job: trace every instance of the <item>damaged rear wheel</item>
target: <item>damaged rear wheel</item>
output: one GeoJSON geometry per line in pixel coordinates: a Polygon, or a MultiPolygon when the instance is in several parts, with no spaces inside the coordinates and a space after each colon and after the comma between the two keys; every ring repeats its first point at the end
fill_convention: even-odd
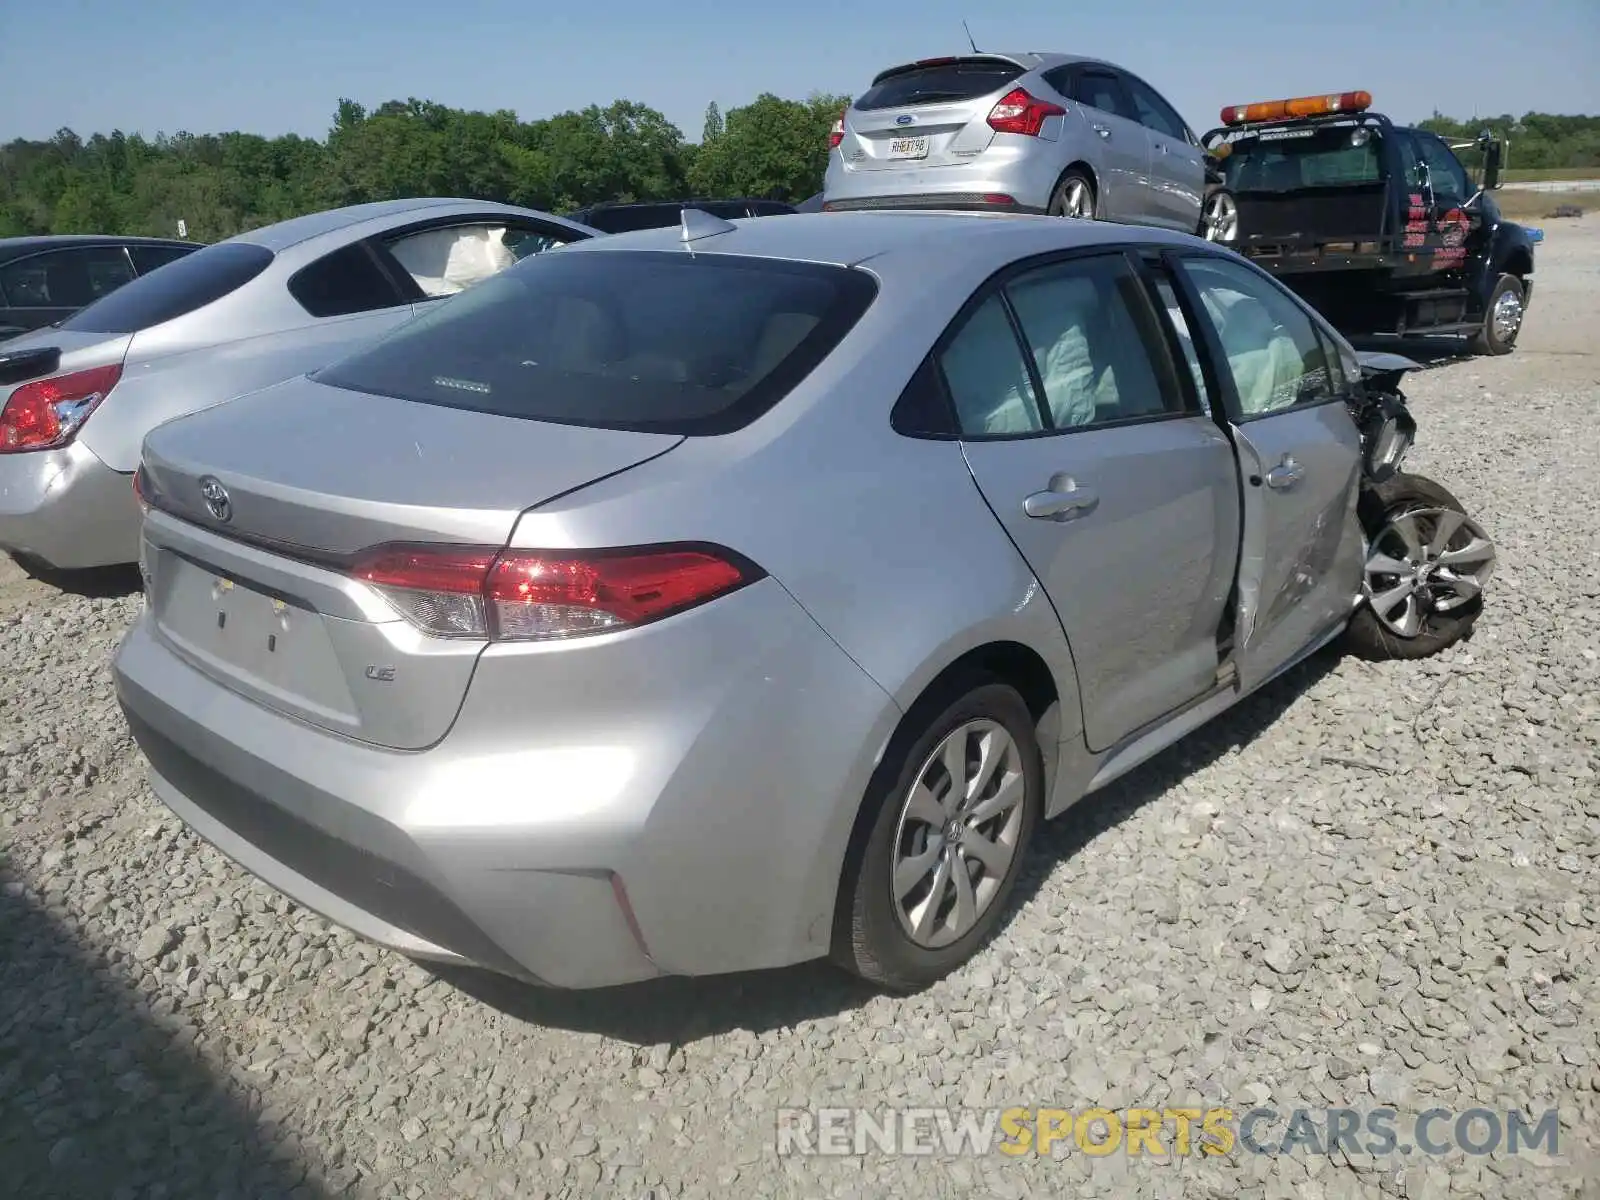
{"type": "Polygon", "coordinates": [[[1415,659],[1433,655],[1467,636],[1482,610],[1482,590],[1492,573],[1497,555],[1492,540],[1446,489],[1424,476],[1400,473],[1362,493],[1361,516],[1367,541],[1363,603],[1350,622],[1345,638],[1350,651],[1368,659],[1415,659]]]}

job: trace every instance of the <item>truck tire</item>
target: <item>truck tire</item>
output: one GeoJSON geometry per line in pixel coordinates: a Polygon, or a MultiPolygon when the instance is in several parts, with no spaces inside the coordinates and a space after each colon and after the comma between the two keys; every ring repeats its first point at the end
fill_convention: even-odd
{"type": "Polygon", "coordinates": [[[1483,608],[1482,589],[1496,565],[1494,544],[1447,489],[1418,474],[1397,473],[1385,482],[1363,488],[1358,510],[1368,546],[1363,586],[1365,598],[1348,625],[1344,638],[1346,651],[1368,660],[1417,659],[1433,655],[1468,636],[1483,608]]]}
{"type": "Polygon", "coordinates": [[[1079,168],[1069,168],[1058,182],[1051,196],[1047,209],[1049,215],[1072,217],[1083,219],[1099,219],[1098,197],[1094,182],[1087,172],[1079,168]]]}
{"type": "Polygon", "coordinates": [[[1524,290],[1521,280],[1515,275],[1501,274],[1486,302],[1482,326],[1473,343],[1475,352],[1487,355],[1503,355],[1511,353],[1514,348],[1524,314],[1524,290]]]}

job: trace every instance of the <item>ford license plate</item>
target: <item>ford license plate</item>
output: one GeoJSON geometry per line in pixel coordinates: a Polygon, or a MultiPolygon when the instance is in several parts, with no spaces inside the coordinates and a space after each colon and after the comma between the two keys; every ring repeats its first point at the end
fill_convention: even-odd
{"type": "Polygon", "coordinates": [[[925,135],[910,137],[899,137],[891,139],[889,143],[888,158],[892,160],[919,159],[927,157],[929,150],[929,137],[925,135]]]}

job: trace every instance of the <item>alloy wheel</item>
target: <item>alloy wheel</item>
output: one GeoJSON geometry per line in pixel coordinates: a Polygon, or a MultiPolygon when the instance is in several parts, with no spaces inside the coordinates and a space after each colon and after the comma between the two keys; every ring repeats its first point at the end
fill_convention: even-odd
{"type": "Polygon", "coordinates": [[[892,901],[902,929],[916,945],[932,950],[952,944],[972,930],[994,901],[1018,853],[1023,824],[1026,781],[1019,747],[1004,727],[991,719],[972,719],[943,738],[926,759],[904,799],[893,845],[892,901]]]}
{"type": "Polygon", "coordinates": [[[1423,631],[1430,616],[1458,610],[1478,596],[1492,573],[1496,559],[1495,547],[1484,531],[1469,517],[1452,509],[1420,508],[1395,515],[1370,543],[1365,569],[1365,594],[1372,611],[1383,626],[1398,637],[1413,638],[1423,631]]]}
{"type": "Polygon", "coordinates": [[[1224,192],[1217,192],[1207,199],[1204,217],[1204,235],[1206,240],[1222,243],[1231,243],[1237,238],[1239,223],[1237,206],[1232,196],[1224,192]]]}
{"type": "Polygon", "coordinates": [[[1522,321],[1524,308],[1522,297],[1514,291],[1505,291],[1495,301],[1491,315],[1492,326],[1496,339],[1502,343],[1508,343],[1516,336],[1522,321]]]}

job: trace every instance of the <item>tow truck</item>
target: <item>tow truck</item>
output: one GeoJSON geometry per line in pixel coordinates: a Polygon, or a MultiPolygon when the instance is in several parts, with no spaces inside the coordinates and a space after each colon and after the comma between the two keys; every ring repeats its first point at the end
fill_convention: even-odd
{"type": "Polygon", "coordinates": [[[1491,194],[1499,184],[1504,145],[1486,130],[1475,142],[1453,147],[1431,131],[1398,125],[1373,110],[1370,92],[1355,91],[1223,107],[1220,125],[1201,140],[1208,157],[1209,179],[1199,233],[1239,252],[1281,279],[1350,337],[1467,337],[1479,353],[1506,354],[1514,348],[1531,296],[1535,245],[1541,234],[1505,219],[1491,194]],[[1471,174],[1454,151],[1478,150],[1480,166],[1471,174]]]}

